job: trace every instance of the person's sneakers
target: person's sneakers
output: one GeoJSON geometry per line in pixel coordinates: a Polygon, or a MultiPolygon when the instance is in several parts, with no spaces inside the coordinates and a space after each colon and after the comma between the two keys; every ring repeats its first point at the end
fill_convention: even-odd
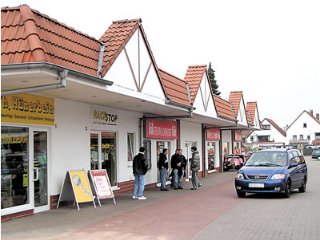
{"type": "Polygon", "coordinates": [[[194,188],[190,188],[190,190],[199,190],[195,188],[194,188]]]}
{"type": "Polygon", "coordinates": [[[168,191],[168,189],[164,188],[166,189],[160,189],[160,191],[168,191]]]}
{"type": "Polygon", "coordinates": [[[141,196],[136,198],[139,200],[144,200],[148,199],[144,196],[141,196]]]}
{"type": "Polygon", "coordinates": [[[183,187],[178,187],[178,189],[183,190],[183,187]]]}
{"type": "Polygon", "coordinates": [[[136,196],[132,196],[132,199],[135,200],[138,198],[136,196]]]}
{"type": "Polygon", "coordinates": [[[197,186],[201,187],[203,185],[199,183],[199,185],[197,186]]]}

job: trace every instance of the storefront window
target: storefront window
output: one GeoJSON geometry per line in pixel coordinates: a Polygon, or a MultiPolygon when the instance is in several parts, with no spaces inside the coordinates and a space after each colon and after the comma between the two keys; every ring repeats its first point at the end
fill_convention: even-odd
{"type": "Polygon", "coordinates": [[[117,160],[116,151],[116,135],[117,134],[113,133],[102,132],[101,135],[101,151],[102,165],[102,169],[106,169],[112,186],[115,186],[117,183],[117,165],[116,158],[117,160]]]}
{"type": "Polygon", "coordinates": [[[29,203],[29,162],[28,151],[29,139],[28,128],[18,127],[10,127],[2,126],[1,129],[1,198],[1,208],[5,208],[17,206],[22,205],[29,203]]]}
{"type": "Polygon", "coordinates": [[[96,133],[91,133],[90,136],[90,147],[91,165],[91,170],[94,170],[99,169],[98,147],[98,139],[99,135],[96,133]]]}
{"type": "Polygon", "coordinates": [[[216,153],[215,146],[215,142],[207,142],[207,154],[208,164],[208,168],[209,172],[211,170],[215,170],[215,151],[216,153]]]}

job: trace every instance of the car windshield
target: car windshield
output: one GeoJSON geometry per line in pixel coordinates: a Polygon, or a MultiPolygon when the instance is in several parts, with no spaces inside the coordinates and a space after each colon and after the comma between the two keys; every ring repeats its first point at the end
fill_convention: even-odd
{"type": "Polygon", "coordinates": [[[247,161],[245,165],[246,166],[267,166],[273,167],[278,166],[282,166],[286,165],[287,161],[287,153],[285,152],[275,152],[269,151],[271,152],[257,152],[252,154],[252,155],[247,161]]]}
{"type": "Polygon", "coordinates": [[[316,150],[312,153],[316,154],[320,154],[320,150],[316,150]]]}

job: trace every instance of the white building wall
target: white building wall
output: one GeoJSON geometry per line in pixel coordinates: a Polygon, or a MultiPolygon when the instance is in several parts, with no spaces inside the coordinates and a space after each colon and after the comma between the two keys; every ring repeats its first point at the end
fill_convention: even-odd
{"type": "Polygon", "coordinates": [[[246,115],[245,108],[244,104],[242,99],[241,99],[238,113],[238,117],[236,118],[240,121],[238,123],[242,125],[247,125],[246,115]]]}
{"type": "Polygon", "coordinates": [[[50,195],[60,194],[61,188],[67,171],[81,169],[90,170],[90,132],[88,128],[90,124],[89,111],[89,105],[77,102],[69,101],[61,99],[55,99],[55,119],[56,125],[52,130],[52,150],[51,169],[48,170],[51,172],[51,181],[49,181],[51,191],[50,195]]]}
{"type": "Polygon", "coordinates": [[[254,138],[254,142],[257,142],[258,136],[270,136],[270,141],[279,142],[287,143],[286,142],[286,137],[279,132],[270,122],[265,119],[262,123],[264,125],[270,125],[270,130],[262,130],[254,131],[249,137],[249,138],[253,136],[254,138]]]}

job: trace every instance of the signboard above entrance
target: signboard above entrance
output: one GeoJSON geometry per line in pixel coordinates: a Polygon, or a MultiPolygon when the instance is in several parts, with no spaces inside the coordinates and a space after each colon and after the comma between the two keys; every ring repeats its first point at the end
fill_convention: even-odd
{"type": "Polygon", "coordinates": [[[146,122],[145,137],[149,139],[163,139],[172,140],[177,139],[177,125],[176,121],[164,120],[155,120],[147,119],[146,122]]]}
{"type": "Polygon", "coordinates": [[[54,99],[45,97],[32,95],[28,94],[17,94],[15,95],[9,95],[1,97],[1,114],[2,122],[15,123],[31,124],[48,125],[54,125],[54,99]]]}
{"type": "Polygon", "coordinates": [[[220,129],[207,129],[207,141],[219,141],[220,139],[220,129]]]}

